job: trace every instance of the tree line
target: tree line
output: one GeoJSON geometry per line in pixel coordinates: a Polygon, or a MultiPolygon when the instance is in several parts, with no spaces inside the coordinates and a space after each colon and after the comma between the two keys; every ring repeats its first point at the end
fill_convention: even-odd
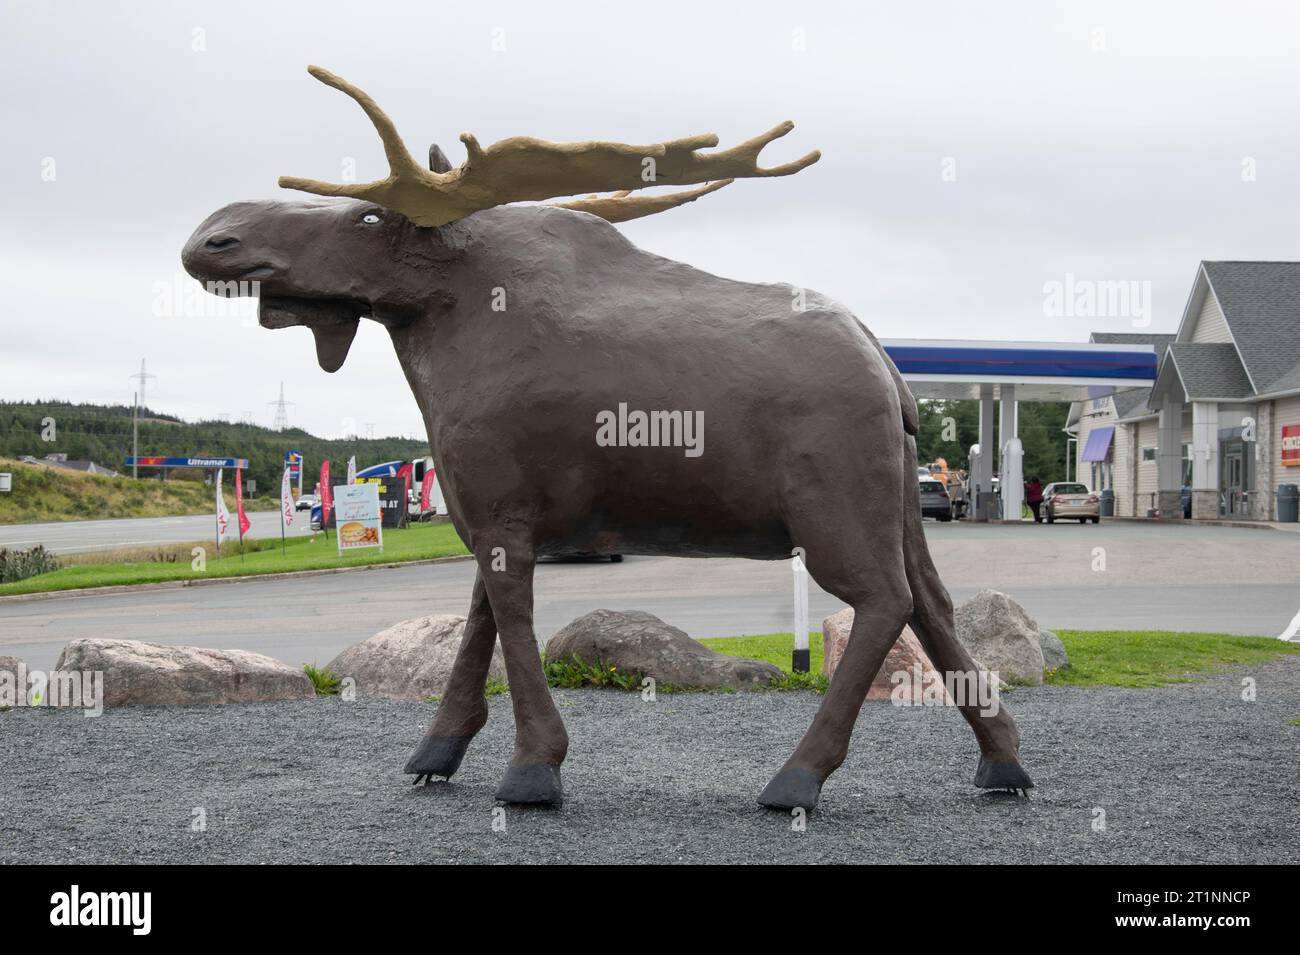
{"type": "MultiPolygon", "coordinates": [[[[969,447],[979,442],[978,426],[979,404],[978,400],[920,400],[918,404],[920,423],[917,439],[918,463],[924,465],[943,457],[952,468],[969,469],[969,447]],[[950,418],[954,427],[944,427],[950,418]]],[[[1018,434],[1024,450],[1023,471],[1026,480],[1036,476],[1045,484],[1066,479],[1067,437],[1063,430],[1070,406],[1068,402],[1023,402],[1018,405],[1018,434]]]]}
{"type": "MultiPolygon", "coordinates": [[[[299,451],[305,456],[304,493],[313,489],[322,459],[329,459],[340,483],[344,477],[348,458],[355,455],[359,469],[388,460],[406,460],[430,454],[427,442],[400,437],[323,439],[297,428],[275,431],[256,425],[216,420],[186,422],[174,416],[140,408],[139,447],[140,455],[239,457],[250,461],[244,479],[255,479],[258,495],[278,493],[285,451],[299,451]]],[[[0,457],[17,458],[26,454],[38,458],[61,452],[72,460],[87,460],[129,475],[124,463],[132,448],[132,410],[130,406],[43,401],[39,402],[0,402],[0,457]]],[[[168,479],[200,478],[200,472],[172,472],[168,479]]],[[[141,478],[159,472],[142,469],[141,478]]]]}

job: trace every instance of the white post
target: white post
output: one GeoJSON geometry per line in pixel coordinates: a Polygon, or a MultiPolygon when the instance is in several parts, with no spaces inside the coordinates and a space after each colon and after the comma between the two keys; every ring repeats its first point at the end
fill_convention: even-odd
{"type": "Polygon", "coordinates": [[[989,520],[985,502],[991,499],[993,468],[995,452],[994,425],[994,404],[991,385],[982,385],[979,408],[979,439],[980,455],[972,464],[971,473],[972,505],[975,521],[982,522],[989,520]],[[978,486],[978,494],[974,490],[978,486]]]}
{"type": "Polygon", "coordinates": [[[810,666],[808,619],[808,585],[806,568],[801,557],[796,555],[792,562],[794,593],[793,634],[794,638],[794,648],[792,656],[792,671],[797,672],[809,672],[810,666]]]}
{"type": "Polygon", "coordinates": [[[998,443],[998,471],[1000,479],[1002,521],[1020,521],[1023,496],[1023,475],[1021,471],[1021,460],[1017,457],[1013,459],[1007,454],[1010,443],[1018,437],[1018,412],[1014,385],[1004,384],[1000,388],[998,443]]]}
{"type": "Polygon", "coordinates": [[[1192,517],[1196,519],[1214,519],[1219,517],[1219,483],[1218,436],[1219,420],[1218,405],[1212,402],[1193,402],[1193,443],[1192,517]]]}

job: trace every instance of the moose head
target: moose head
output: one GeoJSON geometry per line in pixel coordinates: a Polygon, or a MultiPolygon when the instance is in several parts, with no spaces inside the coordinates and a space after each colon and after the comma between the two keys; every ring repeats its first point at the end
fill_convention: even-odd
{"type": "MultiPolygon", "coordinates": [[[[909,624],[938,670],[954,681],[980,679],[976,665],[955,635],[951,603],[927,551],[915,481],[917,409],[906,384],[872,334],[844,307],[805,289],[729,281],[635,248],[611,224],[681,206],[741,178],[788,176],[818,161],[819,152],[767,169],[756,164],[762,148],[791,131],[790,122],[721,152],[712,134],[647,145],[594,142],[558,144],[517,136],[485,148],[463,134],[468,159],[454,170],[435,147],[427,169],[413,161],[389,119],[363,91],[315,66],[312,75],[357,101],[383,141],[391,172],[379,182],[339,185],[286,176],[280,185],[327,198],[296,202],[244,202],[225,207],[203,223],[184,248],[184,266],[201,281],[259,283],[262,325],[311,327],[323,369],[340,368],[362,316],[385,324],[424,419],[450,518],[479,565],[462,643],[433,723],[405,767],[417,780],[453,775],[488,716],[484,687],[498,635],[505,658],[516,725],[516,748],[496,796],[507,802],[559,804],[567,735],[540,665],[532,622],[534,564],[546,555],[611,554],[787,559],[797,550],[817,583],[855,610],[850,638],[813,725],[758,798],[765,807],[813,809],[827,776],[843,761],[865,693],[903,627],[909,624]],[[651,427],[609,428],[629,408],[651,427]],[[664,196],[640,191],[656,183],[694,187],[664,196]],[[683,420],[696,424],[690,454],[681,450],[683,420]],[[522,204],[590,193],[552,205],[522,204]]],[[[956,701],[981,746],[975,785],[1020,790],[1033,784],[1017,760],[1019,735],[1009,711],[968,695],[956,701]]]]}
{"type": "Polygon", "coordinates": [[[311,65],[309,74],[353,98],[369,117],[382,141],[390,170],[386,179],[360,184],[336,184],[290,176],[280,177],[281,187],[348,201],[236,202],[217,211],[201,224],[184,247],[182,261],[189,274],[213,287],[234,288],[257,282],[260,324],[273,328],[304,324],[314,332],[320,366],[331,373],[342,366],[362,316],[392,327],[416,320],[439,295],[434,278],[457,258],[461,247],[455,230],[444,228],[475,213],[516,202],[607,191],[614,192],[555,204],[560,208],[590,213],[610,222],[622,222],[675,208],[728,185],[737,178],[788,176],[819,160],[818,150],[778,167],[760,168],[756,160],[763,147],[794,129],[789,121],[730,149],[703,155],[698,151],[720,142],[711,134],[642,146],[608,142],[554,143],[530,137],[512,137],[484,149],[470,133],[461,134],[469,158],[454,170],[438,146],[430,146],[428,169],[414,161],[390,119],[364,91],[325,69],[311,65]],[[670,194],[632,195],[647,186],[705,184],[670,194]]]}

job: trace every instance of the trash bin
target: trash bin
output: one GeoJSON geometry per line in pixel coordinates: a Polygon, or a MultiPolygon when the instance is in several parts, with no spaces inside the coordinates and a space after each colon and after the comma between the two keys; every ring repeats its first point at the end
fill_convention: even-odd
{"type": "Polygon", "coordinates": [[[1300,518],[1300,488],[1295,484],[1280,484],[1277,491],[1277,521],[1282,522],[1297,522],[1300,518]]]}
{"type": "Polygon", "coordinates": [[[1105,517],[1113,517],[1115,509],[1115,499],[1113,489],[1106,488],[1100,492],[1099,499],[1100,516],[1105,517]]]}

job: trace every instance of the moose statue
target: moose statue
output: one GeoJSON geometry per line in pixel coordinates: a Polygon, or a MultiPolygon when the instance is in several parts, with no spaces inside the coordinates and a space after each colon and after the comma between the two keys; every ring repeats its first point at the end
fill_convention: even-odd
{"type": "MultiPolygon", "coordinates": [[[[794,128],[789,121],[732,148],[714,151],[718,136],[701,135],[649,145],[508,138],[486,148],[463,133],[467,160],[454,170],[435,145],[427,169],[412,158],[391,120],[365,92],[325,70],[311,66],[310,75],[356,100],[380,135],[390,169],[388,178],[360,185],[281,177],[280,186],[329,198],[232,203],[205,219],[182,250],[185,269],[209,288],[256,285],[261,326],[311,328],[320,367],[331,373],[342,366],[362,317],[385,326],[423,417],[451,520],[478,563],[463,640],[433,723],[404,768],[417,780],[452,776],[488,715],[484,687],[496,639],[501,638],[515,720],[515,749],[495,797],[507,803],[560,804],[567,734],[543,673],[532,623],[534,566],[542,555],[611,554],[788,559],[798,547],[815,582],[855,610],[850,639],[819,710],[796,749],[758,797],[764,807],[813,809],[826,778],[843,762],[864,695],[904,626],[909,624],[941,674],[972,674],[978,667],[955,636],[952,604],[926,548],[915,482],[917,407],[909,389],[871,332],[841,305],[808,290],[727,280],[638,249],[611,224],[681,206],[741,178],[791,175],[819,160],[818,151],[770,169],[758,166],[759,151],[794,128]],[[666,195],[638,193],[652,185],[694,186],[666,195]],[[582,196],[556,205],[514,203],[582,196]]],[[[1019,731],[1007,708],[958,701],[980,747],[976,787],[1019,790],[1033,785],[1018,761],[1019,731]]]]}

